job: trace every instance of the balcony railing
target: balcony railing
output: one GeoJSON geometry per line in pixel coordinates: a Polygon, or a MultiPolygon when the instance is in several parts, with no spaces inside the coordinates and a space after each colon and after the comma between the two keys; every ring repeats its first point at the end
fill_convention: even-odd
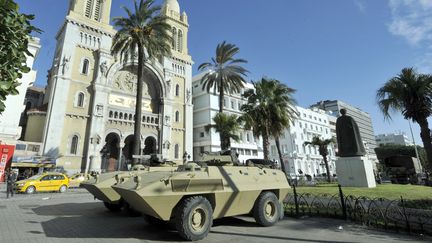
{"type": "MultiPolygon", "coordinates": [[[[120,111],[121,110],[110,109],[109,112],[109,120],[114,121],[127,122],[134,123],[135,119],[135,114],[130,112],[120,111]]],[[[154,125],[159,125],[159,115],[157,114],[143,112],[143,115],[141,120],[143,124],[154,125]]]]}

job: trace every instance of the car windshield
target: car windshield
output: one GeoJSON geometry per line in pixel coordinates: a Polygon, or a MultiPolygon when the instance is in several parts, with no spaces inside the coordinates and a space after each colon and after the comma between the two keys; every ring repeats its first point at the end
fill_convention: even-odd
{"type": "Polygon", "coordinates": [[[27,178],[30,180],[35,180],[39,179],[40,175],[34,175],[34,176],[27,178]]]}

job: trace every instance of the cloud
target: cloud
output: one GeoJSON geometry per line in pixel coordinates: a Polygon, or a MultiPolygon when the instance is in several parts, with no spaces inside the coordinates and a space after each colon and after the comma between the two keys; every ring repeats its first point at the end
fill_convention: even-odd
{"type": "Polygon", "coordinates": [[[389,5],[391,12],[392,16],[392,20],[389,26],[389,31],[396,36],[400,36],[406,39],[410,44],[415,45],[425,42],[430,42],[432,39],[432,0],[389,0],[389,5]]]}
{"type": "Polygon", "coordinates": [[[363,1],[359,0],[354,0],[354,3],[361,13],[365,13],[366,11],[366,5],[363,1]]]}
{"type": "Polygon", "coordinates": [[[389,7],[391,11],[391,21],[388,26],[389,32],[396,36],[402,37],[404,39],[417,50],[416,60],[417,68],[422,72],[431,72],[432,70],[432,0],[389,0],[389,7]]]}

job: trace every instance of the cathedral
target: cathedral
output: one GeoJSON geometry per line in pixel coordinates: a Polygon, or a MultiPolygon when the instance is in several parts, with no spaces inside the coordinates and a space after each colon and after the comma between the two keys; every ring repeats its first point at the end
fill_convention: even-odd
{"type": "MultiPolygon", "coordinates": [[[[48,73],[48,81],[43,109],[38,112],[29,112],[26,136],[43,143],[41,154],[56,159],[57,166],[63,166],[68,173],[84,171],[111,171],[126,167],[132,159],[133,138],[137,79],[137,57],[126,61],[110,54],[112,39],[117,31],[110,24],[110,12],[112,0],[70,0],[68,13],[56,36],[57,42],[52,66],[48,73]]],[[[182,162],[185,153],[192,154],[193,138],[192,120],[193,116],[192,93],[192,58],[187,52],[188,18],[185,12],[181,13],[178,0],[164,0],[160,14],[167,17],[168,24],[172,27],[172,54],[159,60],[147,61],[144,65],[143,106],[141,124],[141,155],[152,154],[161,154],[164,158],[178,163],[182,162]]]]}

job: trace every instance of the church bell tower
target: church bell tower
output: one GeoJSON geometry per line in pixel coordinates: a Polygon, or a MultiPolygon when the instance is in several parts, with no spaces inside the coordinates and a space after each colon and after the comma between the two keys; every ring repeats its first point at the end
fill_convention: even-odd
{"type": "Polygon", "coordinates": [[[109,64],[111,59],[110,50],[112,41],[115,31],[109,23],[110,19],[111,0],[70,0],[68,13],[56,36],[57,43],[53,61],[48,77],[45,102],[48,108],[42,139],[43,145],[42,154],[57,159],[57,164],[67,169],[72,168],[78,172],[88,166],[89,156],[89,141],[93,141],[97,135],[90,132],[89,125],[94,120],[93,115],[99,104],[94,104],[95,94],[95,84],[100,78],[101,63],[109,64]]]}

